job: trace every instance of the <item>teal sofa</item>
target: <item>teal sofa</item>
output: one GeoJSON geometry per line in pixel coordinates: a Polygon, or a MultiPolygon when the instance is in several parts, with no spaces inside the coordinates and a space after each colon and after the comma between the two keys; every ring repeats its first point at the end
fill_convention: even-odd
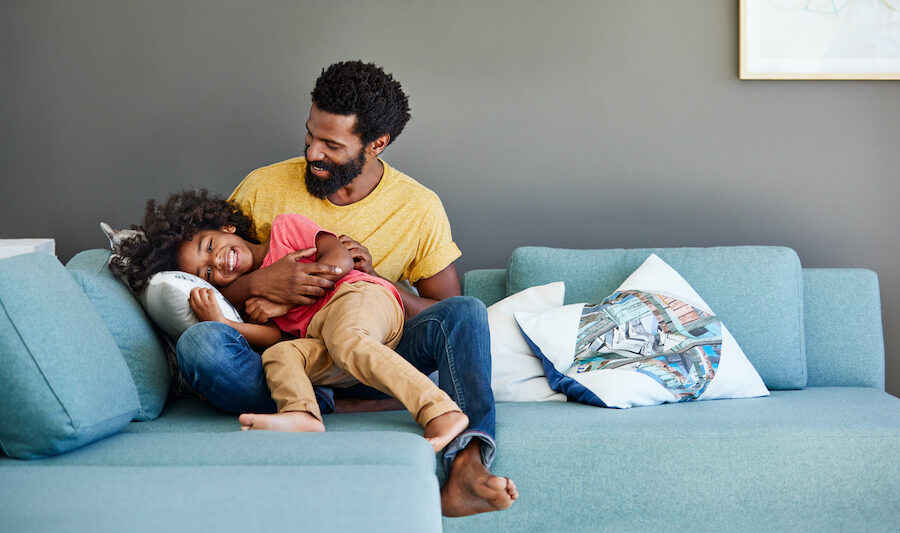
{"type": "Polygon", "coordinates": [[[772,392],[767,398],[689,402],[615,411],[573,403],[498,403],[497,408],[497,454],[493,470],[515,480],[522,496],[510,510],[462,518],[441,518],[438,490],[443,474],[416,424],[406,411],[326,415],[326,434],[240,432],[235,416],[219,412],[201,400],[166,396],[168,383],[159,361],[164,346],[140,311],[103,268],[106,251],[83,251],[64,268],[53,257],[37,254],[0,260],[0,384],[7,392],[0,404],[0,531],[586,531],[897,531],[900,526],[900,400],[884,392],[884,351],[878,282],[874,272],[858,269],[803,269],[794,251],[776,247],[743,247],[616,250],[566,250],[528,247],[515,250],[506,268],[466,272],[462,290],[489,305],[524,288],[559,280],[566,281],[566,303],[598,301],[610,293],[653,251],[680,272],[723,320],[772,392]]]}

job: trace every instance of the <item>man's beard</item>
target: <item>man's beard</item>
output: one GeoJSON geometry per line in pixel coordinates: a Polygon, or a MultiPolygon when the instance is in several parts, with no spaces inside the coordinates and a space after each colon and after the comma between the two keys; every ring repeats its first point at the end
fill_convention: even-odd
{"type": "Polygon", "coordinates": [[[362,148],[356,158],[343,164],[330,163],[323,160],[314,163],[328,172],[331,176],[324,180],[313,174],[309,169],[311,162],[307,162],[305,173],[305,182],[308,192],[316,198],[325,199],[350,183],[361,174],[366,161],[364,148],[362,148]]]}

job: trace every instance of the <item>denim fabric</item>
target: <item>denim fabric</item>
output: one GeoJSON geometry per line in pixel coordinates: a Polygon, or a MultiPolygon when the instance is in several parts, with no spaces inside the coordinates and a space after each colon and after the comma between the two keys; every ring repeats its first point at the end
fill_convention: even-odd
{"type": "Polygon", "coordinates": [[[486,308],[480,300],[472,297],[459,296],[440,301],[406,322],[404,332],[396,351],[426,375],[438,370],[438,386],[450,395],[469,418],[469,428],[449,444],[444,453],[444,467],[448,468],[457,453],[464,448],[472,438],[482,439],[482,461],[489,467],[494,458],[495,407],[490,382],[491,374],[490,341],[486,308]]]}
{"type": "Polygon", "coordinates": [[[191,387],[216,407],[232,413],[273,413],[276,409],[266,382],[260,355],[254,350],[237,330],[219,322],[201,322],[188,328],[177,341],[176,350],[180,371],[191,387]]]}
{"type": "MultiPolygon", "coordinates": [[[[445,465],[449,466],[456,453],[476,437],[483,441],[482,460],[489,466],[494,456],[495,407],[490,384],[491,369],[489,333],[486,310],[480,300],[470,297],[454,297],[437,303],[406,322],[403,335],[396,351],[426,375],[438,370],[439,387],[448,393],[470,419],[469,429],[453,441],[445,450],[445,465]]],[[[182,374],[192,387],[215,406],[232,413],[276,411],[266,383],[260,357],[236,330],[218,322],[203,322],[190,327],[178,341],[177,352],[182,374]]],[[[333,412],[333,402],[328,389],[316,388],[322,414],[333,412]]]]}

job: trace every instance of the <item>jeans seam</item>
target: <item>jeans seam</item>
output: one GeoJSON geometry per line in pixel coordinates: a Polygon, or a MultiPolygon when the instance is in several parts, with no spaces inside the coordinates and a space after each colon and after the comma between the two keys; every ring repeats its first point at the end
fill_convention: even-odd
{"type": "MultiPolygon", "coordinates": [[[[455,359],[453,356],[452,349],[447,341],[449,336],[445,330],[443,321],[437,318],[428,318],[426,322],[437,322],[443,337],[442,341],[444,350],[447,354],[447,362],[449,370],[451,382],[456,396],[456,403],[464,413],[466,409],[466,402],[460,385],[458,381],[455,363],[455,359]]],[[[419,323],[424,325],[424,322],[419,323]]]]}

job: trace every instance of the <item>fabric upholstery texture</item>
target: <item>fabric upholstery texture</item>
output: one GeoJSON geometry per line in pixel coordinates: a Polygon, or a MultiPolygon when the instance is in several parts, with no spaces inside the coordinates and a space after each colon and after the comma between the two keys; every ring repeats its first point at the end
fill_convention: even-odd
{"type": "Polygon", "coordinates": [[[805,335],[807,345],[817,347],[807,352],[808,386],[866,386],[885,389],[885,362],[880,290],[876,274],[870,270],[860,269],[804,269],[805,335]]]}
{"type": "MultiPolygon", "coordinates": [[[[259,465],[392,465],[413,467],[433,474],[436,464],[435,455],[426,442],[413,432],[393,432],[380,430],[365,432],[365,439],[360,439],[358,433],[345,432],[305,433],[250,431],[240,431],[235,416],[232,420],[231,430],[226,432],[166,432],[136,433],[122,432],[89,446],[61,455],[42,460],[40,464],[48,466],[182,466],[189,467],[259,465]]],[[[20,463],[12,460],[0,460],[0,476],[20,463]]]]}
{"type": "Polygon", "coordinates": [[[680,273],[705,300],[729,329],[770,390],[803,388],[807,381],[804,338],[797,333],[803,331],[802,279],[799,259],[793,250],[781,247],[737,246],[731,247],[696,248],[578,250],[526,247],[516,249],[509,260],[507,293],[515,293],[527,287],[561,280],[566,283],[566,303],[597,303],[610,294],[653,252],[680,273]]]}
{"type": "MultiPolygon", "coordinates": [[[[725,264],[738,250],[661,253],[696,289],[727,325],[756,365],[756,351],[777,346],[768,331],[798,326],[790,335],[808,340],[809,387],[803,390],[778,390],[765,398],[679,403],[632,410],[601,409],[574,403],[501,403],[497,405],[497,455],[492,471],[514,479],[522,496],[509,511],[441,519],[434,456],[408,411],[325,415],[326,433],[311,435],[239,431],[237,418],[196,399],[170,398],[157,420],[129,423],[120,433],[68,453],[34,462],[0,458],[0,531],[441,531],[592,532],[607,531],[894,531],[900,522],[900,400],[884,393],[884,357],[877,283],[872,272],[860,270],[803,271],[805,319],[795,320],[789,304],[764,329],[757,318],[743,315],[760,310],[758,300],[780,305],[768,286],[791,286],[778,276],[794,276],[789,255],[753,249],[738,255],[745,263],[739,268],[725,264]],[[743,268],[757,281],[726,282],[743,268]],[[747,290],[756,283],[768,288],[759,294],[747,290]],[[722,283],[704,277],[724,276],[722,283]],[[683,269],[674,255],[691,268],[683,269]]],[[[528,268],[568,274],[545,279],[543,283],[564,279],[574,301],[586,301],[602,276],[584,275],[573,261],[596,255],[553,251],[528,268]]],[[[0,260],[0,387],[8,391],[5,371],[12,322],[4,298],[9,283],[26,287],[39,270],[27,261],[16,268],[24,272],[10,283],[0,260]]],[[[491,305],[507,295],[505,269],[466,272],[463,291],[491,305]]],[[[67,282],[44,282],[70,311],[77,300],[88,314],[93,308],[67,274],[57,265],[67,282]]],[[[624,275],[596,293],[602,299],[644,259],[621,250],[623,266],[606,257],[624,275]]],[[[65,374],[73,358],[80,363],[114,342],[111,337],[52,366],[65,374]]],[[[95,377],[79,384],[79,394],[106,395],[105,384],[95,377]]],[[[63,325],[51,342],[79,342],[84,332],[63,325]]],[[[0,394],[0,429],[11,411],[0,394]]],[[[42,334],[46,312],[29,319],[42,334]]],[[[121,376],[131,379],[122,361],[121,376]]]]}
{"type": "Polygon", "coordinates": [[[76,255],[65,266],[94,305],[116,342],[136,385],[141,407],[134,420],[143,421],[155,419],[162,410],[170,388],[170,380],[164,347],[149,318],[137,300],[122,282],[113,276],[107,267],[109,252],[102,250],[87,250],[76,255]]]}
{"type": "Polygon", "coordinates": [[[0,446],[7,455],[18,458],[31,458],[63,453],[114,433],[126,425],[140,409],[137,391],[127,366],[111,334],[85,294],[55,257],[45,254],[27,254],[0,260],[0,391],[0,446]]]}
{"type": "MultiPolygon", "coordinates": [[[[220,412],[199,399],[171,399],[159,420],[131,424],[122,432],[87,447],[37,463],[0,459],[0,531],[56,531],[74,526],[89,531],[371,531],[441,531],[439,496],[435,454],[407,412],[377,413],[395,419],[361,435],[356,429],[313,434],[239,430],[236,416],[220,412]]],[[[342,416],[358,419],[359,415],[326,415],[326,424],[342,416]]]]}
{"type": "Polygon", "coordinates": [[[562,530],[575,532],[622,531],[888,531],[887,524],[900,524],[900,506],[890,506],[900,492],[900,463],[897,450],[900,443],[900,401],[881,391],[868,388],[812,388],[796,391],[776,391],[766,398],[668,404],[650,408],[624,410],[600,409],[576,403],[504,403],[498,405],[497,441],[499,448],[493,470],[515,480],[523,499],[504,513],[489,513],[461,520],[444,519],[444,532],[507,531],[510,523],[516,524],[515,531],[538,532],[562,530]]]}
{"type": "Polygon", "coordinates": [[[507,276],[506,269],[480,269],[465,272],[461,278],[461,284],[462,294],[468,296],[476,296],[488,307],[500,301],[509,295],[507,293],[507,276]]]}
{"type": "Polygon", "coordinates": [[[0,487],[0,529],[19,533],[57,531],[121,532],[272,531],[362,531],[378,533],[414,532],[437,533],[441,531],[440,505],[437,479],[415,467],[392,465],[278,465],[172,467],[68,466],[6,469],[0,487]]]}

